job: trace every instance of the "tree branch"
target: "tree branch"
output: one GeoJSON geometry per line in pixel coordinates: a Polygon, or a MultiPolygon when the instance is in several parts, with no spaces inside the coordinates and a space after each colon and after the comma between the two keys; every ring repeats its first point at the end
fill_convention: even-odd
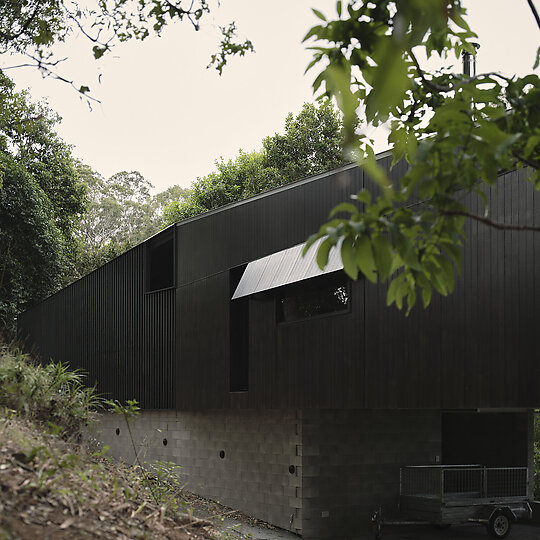
{"type": "Polygon", "coordinates": [[[12,41],[20,37],[23,33],[27,31],[31,23],[33,22],[37,15],[41,6],[39,1],[30,17],[26,20],[24,24],[22,24],[20,29],[17,33],[13,34],[2,33],[0,34],[4,40],[12,41]]]}
{"type": "Polygon", "coordinates": [[[540,232],[540,226],[516,225],[497,222],[485,217],[465,211],[458,211],[440,210],[440,214],[447,216],[460,216],[467,217],[474,220],[496,229],[501,230],[524,231],[540,232]]]}
{"type": "Polygon", "coordinates": [[[540,29],[540,18],[535,6],[534,5],[532,0],[527,0],[529,6],[535,18],[537,24],[540,29]]]}
{"type": "Polygon", "coordinates": [[[540,163],[537,162],[529,158],[525,158],[514,151],[512,151],[512,155],[519,161],[523,162],[524,163],[532,168],[537,170],[540,169],[540,163]]]}

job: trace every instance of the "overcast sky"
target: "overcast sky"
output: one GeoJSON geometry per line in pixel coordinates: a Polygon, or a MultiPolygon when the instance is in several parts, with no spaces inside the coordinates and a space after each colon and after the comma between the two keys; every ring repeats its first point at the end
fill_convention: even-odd
{"type": "MultiPolygon", "coordinates": [[[[93,60],[89,43],[82,38],[73,38],[57,52],[70,57],[61,69],[79,83],[88,85],[102,104],[94,104],[92,112],[67,85],[51,79],[44,79],[33,69],[24,68],[8,71],[19,88],[29,88],[33,99],[47,99],[51,107],[64,118],[58,130],[63,139],[74,145],[74,154],[106,177],[122,170],[138,170],[161,191],[174,183],[187,187],[196,177],[210,173],[216,157],[233,158],[241,148],[247,151],[260,149],[262,137],[282,130],[288,112],[297,113],[305,101],[314,101],[311,85],[314,74],[302,75],[312,56],[301,42],[307,30],[317,22],[310,8],[315,7],[328,15],[335,13],[335,0],[223,0],[198,33],[186,23],[177,23],[166,30],[160,38],[124,44],[99,61],[93,60]],[[216,51],[219,38],[217,26],[236,20],[240,36],[251,38],[257,51],[243,58],[233,58],[220,77],[214,69],[206,69],[211,54],[216,51]]],[[[478,33],[481,46],[478,58],[480,71],[499,71],[508,75],[525,73],[531,70],[540,35],[525,0],[467,0],[470,26],[478,33]]],[[[3,58],[0,63],[4,67],[14,61],[3,58]]]]}

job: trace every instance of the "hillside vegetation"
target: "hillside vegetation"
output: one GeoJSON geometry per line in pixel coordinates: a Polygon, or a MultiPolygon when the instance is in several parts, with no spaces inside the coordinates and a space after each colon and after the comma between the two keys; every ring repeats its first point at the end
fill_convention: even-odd
{"type": "Polygon", "coordinates": [[[177,486],[172,479],[162,476],[167,467],[155,467],[156,474],[145,473],[140,469],[107,459],[104,449],[81,443],[83,429],[94,420],[99,400],[93,389],[83,387],[83,374],[71,371],[64,365],[52,363],[42,367],[15,348],[0,344],[0,540],[23,539],[125,538],[150,539],[207,539],[217,537],[210,523],[193,517],[176,491],[177,486]]]}

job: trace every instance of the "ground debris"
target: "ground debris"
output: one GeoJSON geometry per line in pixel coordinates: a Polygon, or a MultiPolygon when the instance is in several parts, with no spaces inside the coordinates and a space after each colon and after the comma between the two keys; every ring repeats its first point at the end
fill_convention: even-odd
{"type": "Polygon", "coordinates": [[[46,540],[88,539],[93,538],[116,539],[120,538],[137,539],[205,540],[219,537],[210,521],[195,517],[184,509],[171,510],[148,499],[148,491],[129,467],[106,458],[102,452],[95,452],[84,446],[70,443],[48,433],[31,422],[12,415],[8,418],[0,412],[0,433],[2,440],[0,452],[0,540],[22,539],[34,540],[38,538],[46,540]]]}

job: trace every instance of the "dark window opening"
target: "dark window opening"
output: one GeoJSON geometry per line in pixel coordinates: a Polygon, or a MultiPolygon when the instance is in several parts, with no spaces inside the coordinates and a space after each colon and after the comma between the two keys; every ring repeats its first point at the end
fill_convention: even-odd
{"type": "MultiPolygon", "coordinates": [[[[230,315],[229,319],[230,329],[230,392],[239,392],[248,390],[249,373],[249,301],[248,296],[230,301],[230,315]]],[[[235,291],[247,265],[243,265],[230,270],[230,294],[229,298],[231,298],[235,291]]]]}
{"type": "Polygon", "coordinates": [[[171,230],[170,234],[153,239],[148,242],[146,248],[146,292],[151,292],[174,287],[175,280],[174,247],[174,236],[171,230]]]}
{"type": "Polygon", "coordinates": [[[277,295],[277,322],[291,322],[303,320],[319,316],[349,311],[350,303],[350,293],[348,281],[343,272],[336,272],[289,285],[278,290],[277,295]]]}

